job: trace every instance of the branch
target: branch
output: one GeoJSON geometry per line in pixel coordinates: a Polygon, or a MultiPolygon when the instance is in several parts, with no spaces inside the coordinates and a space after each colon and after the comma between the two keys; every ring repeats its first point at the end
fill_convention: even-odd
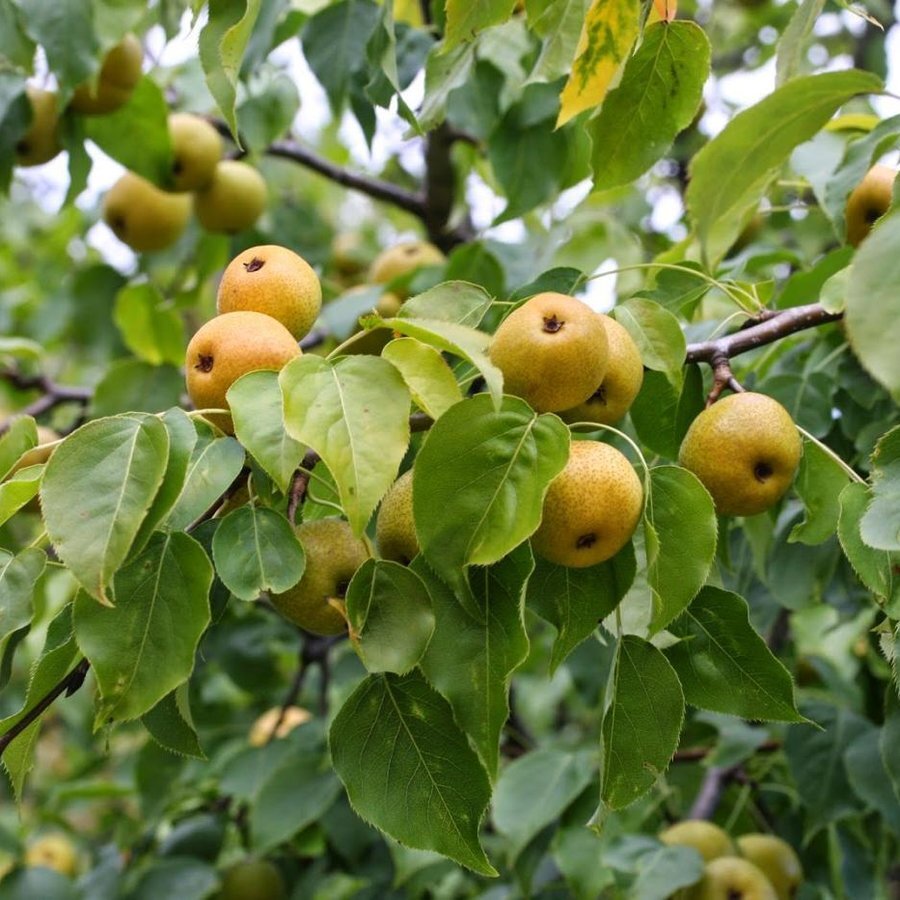
{"type": "Polygon", "coordinates": [[[68,697],[75,692],[82,685],[90,664],[88,659],[84,658],[62,679],[31,709],[5,733],[0,738],[0,758],[15,738],[23,732],[40,717],[59,696],[65,692],[68,697]]]}
{"type": "Polygon", "coordinates": [[[0,424],[0,435],[7,432],[17,417],[25,416],[37,417],[60,405],[67,403],[77,403],[85,407],[90,401],[94,393],[88,388],[70,387],[57,384],[46,375],[26,376],[14,369],[0,371],[0,377],[22,390],[40,390],[42,395],[25,407],[19,410],[0,424]]]}
{"type": "Polygon", "coordinates": [[[713,767],[708,770],[694,803],[691,808],[687,818],[692,819],[711,819],[718,807],[723,792],[729,781],[733,779],[738,766],[726,768],[713,767]]]}
{"type": "Polygon", "coordinates": [[[456,229],[448,231],[447,226],[452,213],[456,184],[456,176],[451,157],[451,147],[458,137],[445,122],[429,134],[426,140],[425,160],[426,166],[424,209],[421,217],[431,240],[445,252],[457,245],[472,239],[475,231],[467,214],[462,224],[456,229]]]}
{"type": "MultiPolygon", "coordinates": [[[[715,748],[711,747],[690,747],[675,752],[672,763],[700,761],[712,753],[715,748]]],[[[782,746],[780,741],[774,740],[767,740],[754,750],[757,753],[770,753],[778,751],[782,746]]]]}

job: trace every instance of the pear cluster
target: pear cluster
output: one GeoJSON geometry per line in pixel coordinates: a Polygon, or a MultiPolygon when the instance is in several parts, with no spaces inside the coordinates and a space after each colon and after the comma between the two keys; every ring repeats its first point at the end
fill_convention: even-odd
{"type": "Polygon", "coordinates": [[[672,896],[678,900],[784,900],[792,900],[802,882],[803,875],[801,863],[791,845],[776,835],[755,833],[738,837],[736,842],[719,826],[704,820],[685,820],[667,828],[658,836],[665,845],[691,847],[699,852],[704,862],[703,878],[695,884],[680,890],[672,896]]]}

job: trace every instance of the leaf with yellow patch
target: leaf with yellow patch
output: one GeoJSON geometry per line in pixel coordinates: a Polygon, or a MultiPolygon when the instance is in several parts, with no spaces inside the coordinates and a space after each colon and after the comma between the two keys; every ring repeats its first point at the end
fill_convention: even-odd
{"type": "Polygon", "coordinates": [[[558,128],[581,112],[597,105],[603,101],[616,74],[625,61],[638,36],[640,9],[639,0],[594,0],[586,16],[571,73],[561,95],[561,107],[557,122],[558,128]]]}

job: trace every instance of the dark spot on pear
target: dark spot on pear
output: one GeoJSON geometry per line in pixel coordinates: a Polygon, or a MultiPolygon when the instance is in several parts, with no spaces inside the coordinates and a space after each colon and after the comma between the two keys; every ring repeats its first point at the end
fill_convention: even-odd
{"type": "Polygon", "coordinates": [[[727,895],[727,900],[742,900],[743,896],[743,892],[739,890],[733,888],[729,888],[727,895]]]}
{"type": "Polygon", "coordinates": [[[591,547],[596,543],[597,539],[596,533],[592,532],[590,533],[584,534],[578,537],[576,541],[576,549],[587,549],[591,547]]]}
{"type": "Polygon", "coordinates": [[[172,171],[175,176],[179,176],[183,173],[184,169],[183,163],[178,158],[173,162],[172,171]]]}
{"type": "Polygon", "coordinates": [[[598,404],[603,406],[607,406],[606,391],[604,386],[602,383],[588,400],[588,403],[593,404],[598,404]]]}
{"type": "Polygon", "coordinates": [[[403,252],[408,256],[414,256],[418,251],[418,247],[410,245],[406,247],[403,252]]]}
{"type": "Polygon", "coordinates": [[[258,271],[264,267],[265,261],[257,257],[253,257],[251,261],[242,264],[248,273],[252,273],[258,271]]]}
{"type": "Polygon", "coordinates": [[[345,598],[349,585],[349,581],[342,581],[337,583],[336,588],[336,596],[341,599],[345,598]]]}
{"type": "Polygon", "coordinates": [[[214,359],[212,355],[200,355],[198,363],[195,365],[195,369],[199,370],[200,372],[207,373],[211,371],[213,367],[214,359]]]}
{"type": "Polygon", "coordinates": [[[873,225],[883,214],[884,210],[875,208],[871,208],[866,210],[864,218],[869,225],[873,225]]]}
{"type": "Polygon", "coordinates": [[[549,317],[544,317],[543,323],[543,331],[552,334],[559,332],[563,327],[564,323],[565,322],[557,318],[555,314],[554,314],[549,317]]]}
{"type": "Polygon", "coordinates": [[[116,214],[111,217],[110,226],[117,235],[123,235],[126,231],[126,221],[124,216],[120,214],[116,214]]]}
{"type": "Polygon", "coordinates": [[[754,476],[759,483],[763,483],[773,475],[773,470],[770,464],[763,462],[759,462],[754,467],[754,476]]]}
{"type": "Polygon", "coordinates": [[[28,141],[24,140],[21,140],[16,143],[15,148],[15,152],[19,155],[26,155],[30,150],[30,145],[28,141]]]}

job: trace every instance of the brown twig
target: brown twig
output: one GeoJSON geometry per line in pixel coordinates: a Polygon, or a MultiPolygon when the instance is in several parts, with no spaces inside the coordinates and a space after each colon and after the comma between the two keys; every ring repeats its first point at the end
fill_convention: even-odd
{"type": "MultiPolygon", "coordinates": [[[[690,747],[677,751],[672,759],[673,763],[690,762],[700,761],[712,753],[715,748],[711,747],[690,747]]],[[[778,751],[782,746],[780,741],[774,740],[768,740],[755,749],[755,753],[770,753],[778,751]]]]}
{"type": "Polygon", "coordinates": [[[721,800],[721,796],[728,783],[733,779],[738,766],[724,768],[720,767],[713,767],[708,770],[688,815],[688,819],[711,819],[715,813],[721,800]]]}
{"type": "Polygon", "coordinates": [[[86,388],[59,385],[46,375],[26,376],[14,369],[0,371],[0,377],[22,390],[39,390],[42,394],[31,403],[16,412],[0,424],[0,436],[8,431],[15,419],[24,416],[38,417],[58,406],[67,403],[75,403],[85,406],[92,400],[93,392],[86,388]]]}
{"type": "Polygon", "coordinates": [[[13,725],[0,738],[0,758],[15,738],[23,732],[40,717],[59,696],[65,692],[68,697],[82,685],[91,663],[84,657],[78,664],[13,725]]]}

